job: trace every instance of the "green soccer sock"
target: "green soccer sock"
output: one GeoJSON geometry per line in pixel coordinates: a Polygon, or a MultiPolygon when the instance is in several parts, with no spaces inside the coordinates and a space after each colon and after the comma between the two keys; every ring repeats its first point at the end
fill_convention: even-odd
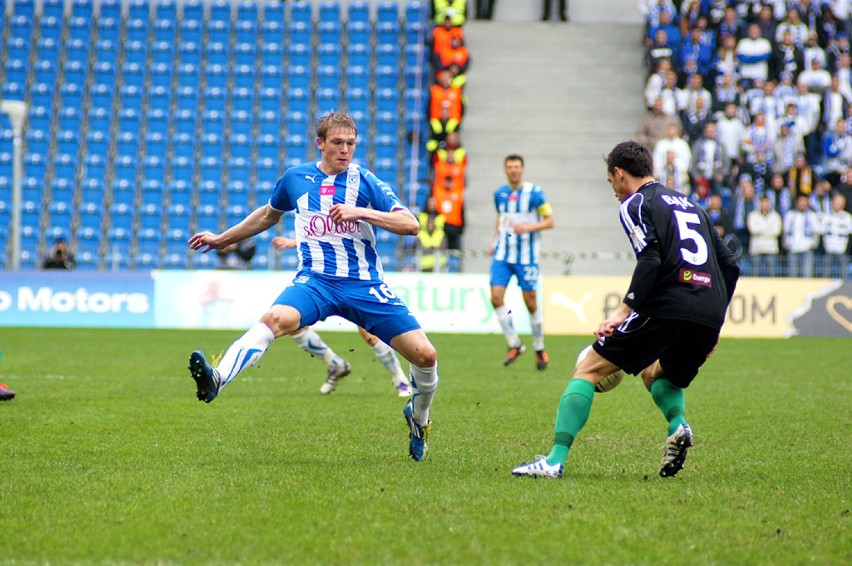
{"type": "Polygon", "coordinates": [[[669,424],[668,433],[669,435],[673,434],[680,424],[686,424],[685,413],[685,398],[683,389],[673,385],[668,379],[663,378],[653,381],[651,388],[651,394],[655,404],[659,407],[669,424]]]}
{"type": "Polygon", "coordinates": [[[574,378],[570,381],[560,401],[556,417],[554,446],[547,458],[548,465],[564,464],[571,446],[576,436],[586,423],[590,414],[594,393],[594,384],[588,381],[574,378]]]}

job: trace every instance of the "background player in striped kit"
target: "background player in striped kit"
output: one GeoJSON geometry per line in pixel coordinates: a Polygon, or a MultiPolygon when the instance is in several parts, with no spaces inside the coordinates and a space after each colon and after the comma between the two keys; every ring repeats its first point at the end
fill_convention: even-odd
{"type": "Polygon", "coordinates": [[[322,160],[290,167],[279,180],[268,203],[251,212],[247,217],[221,234],[200,232],[189,239],[190,249],[207,252],[255,235],[275,225],[286,211],[294,210],[299,268],[292,284],[285,289],[258,322],[229,347],[215,368],[208,364],[202,352],[197,350],[190,355],[189,369],[197,387],[197,398],[209,403],[217,397],[221,389],[247,368],[257,363],[275,338],[292,334],[332,315],[339,315],[362,327],[393,348],[411,363],[409,376],[416,392],[402,411],[409,429],[409,455],[418,462],[427,456],[430,406],[438,384],[437,357],[435,349],[409,309],[383,281],[383,268],[377,252],[373,225],[397,234],[417,235],[419,223],[390,187],[368,170],[351,162],[356,145],[357,127],[349,114],[333,111],[318,120],[316,144],[322,160]]]}
{"type": "Polygon", "coordinates": [[[533,183],[524,182],[524,159],[519,155],[513,154],[504,158],[504,168],[508,183],[495,191],[494,196],[498,215],[495,230],[495,236],[491,251],[493,258],[490,271],[491,301],[508,344],[508,351],[503,365],[509,365],[525,352],[525,348],[515,330],[511,313],[504,303],[506,288],[512,276],[516,277],[529,313],[533,337],[533,346],[536,351],[536,365],[539,370],[545,370],[550,359],[545,351],[542,314],[538,307],[536,286],[539,278],[540,231],[552,228],[554,224],[552,209],[542,189],[533,183]]]}

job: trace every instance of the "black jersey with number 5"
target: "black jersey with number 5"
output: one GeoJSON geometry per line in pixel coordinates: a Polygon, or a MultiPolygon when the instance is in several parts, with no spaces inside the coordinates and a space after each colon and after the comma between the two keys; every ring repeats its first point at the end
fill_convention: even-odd
{"type": "Polygon", "coordinates": [[[656,181],[644,185],[634,194],[622,202],[620,210],[621,222],[637,255],[637,264],[630,287],[624,299],[625,303],[640,313],[658,317],[689,320],[719,329],[723,324],[726,310],[734,289],[739,270],[734,256],[721,240],[704,210],[698,205],[680,193],[667,189],[656,181]]]}

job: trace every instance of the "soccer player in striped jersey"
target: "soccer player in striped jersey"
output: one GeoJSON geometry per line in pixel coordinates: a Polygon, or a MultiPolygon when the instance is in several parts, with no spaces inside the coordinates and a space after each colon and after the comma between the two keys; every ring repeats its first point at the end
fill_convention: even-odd
{"type": "Polygon", "coordinates": [[[512,154],[503,159],[507,184],[497,189],[493,195],[498,215],[491,252],[493,257],[490,270],[491,301],[508,345],[508,351],[503,364],[509,366],[526,350],[514,328],[512,316],[504,301],[507,286],[513,276],[517,278],[530,319],[533,337],[533,346],[536,352],[536,365],[539,370],[546,369],[549,359],[545,349],[542,314],[538,306],[536,289],[539,277],[540,231],[554,227],[552,208],[541,188],[531,182],[524,182],[524,159],[519,155],[512,154]]]}
{"type": "Polygon", "coordinates": [[[514,469],[513,475],[556,478],[561,477],[565,460],[576,437],[589,418],[596,387],[605,377],[619,369],[640,377],[669,425],[659,470],[660,477],[673,477],[683,468],[688,449],[693,443],[692,431],[685,418],[684,392],[718,344],[719,334],[740,273],[735,257],[718,235],[705,211],[680,193],[664,188],[653,176],[653,161],[647,149],[633,141],[618,144],[607,157],[607,179],[619,201],[622,225],[636,253],[637,261],[629,287],[619,308],[600,324],[595,333],[596,341],[586,357],[579,362],[560,402],[556,418],[554,444],[549,454],[514,469]]]}
{"type": "Polygon", "coordinates": [[[222,233],[200,232],[189,238],[190,249],[207,252],[253,236],[275,225],[286,211],[294,210],[299,268],[292,284],[283,291],[257,323],[229,347],[215,368],[208,364],[202,352],[197,350],[190,355],[189,369],[197,387],[197,398],[208,403],[214,400],[223,388],[243,371],[257,363],[275,338],[292,334],[332,315],[342,316],[378,337],[410,362],[409,376],[415,392],[403,411],[409,431],[409,454],[416,462],[425,458],[428,451],[429,411],[438,383],[436,350],[409,309],[384,281],[382,264],[376,250],[376,240],[372,225],[394,233],[416,235],[419,230],[418,220],[400,201],[392,189],[368,170],[351,162],[356,144],[357,128],[349,114],[331,111],[318,121],[316,143],[322,160],[290,167],[279,180],[268,202],[222,233]]]}

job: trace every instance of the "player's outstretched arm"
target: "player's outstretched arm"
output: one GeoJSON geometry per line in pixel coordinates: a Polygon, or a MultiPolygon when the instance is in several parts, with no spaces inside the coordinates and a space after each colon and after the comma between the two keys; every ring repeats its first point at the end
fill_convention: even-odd
{"type": "Polygon", "coordinates": [[[329,215],[334,222],[338,223],[361,220],[396,234],[405,235],[417,235],[419,231],[419,222],[408,209],[401,208],[388,212],[345,204],[335,204],[329,208],[329,215]]]}
{"type": "Polygon", "coordinates": [[[213,249],[220,250],[232,244],[256,235],[273,226],[279,221],[283,213],[271,208],[268,204],[254,210],[239,223],[219,235],[208,231],[198,233],[189,238],[188,242],[191,249],[205,253],[213,249]]]}
{"type": "Polygon", "coordinates": [[[277,236],[279,237],[275,237],[270,241],[276,250],[282,250],[290,248],[294,248],[297,246],[297,242],[294,238],[290,238],[282,236],[277,236]]]}

